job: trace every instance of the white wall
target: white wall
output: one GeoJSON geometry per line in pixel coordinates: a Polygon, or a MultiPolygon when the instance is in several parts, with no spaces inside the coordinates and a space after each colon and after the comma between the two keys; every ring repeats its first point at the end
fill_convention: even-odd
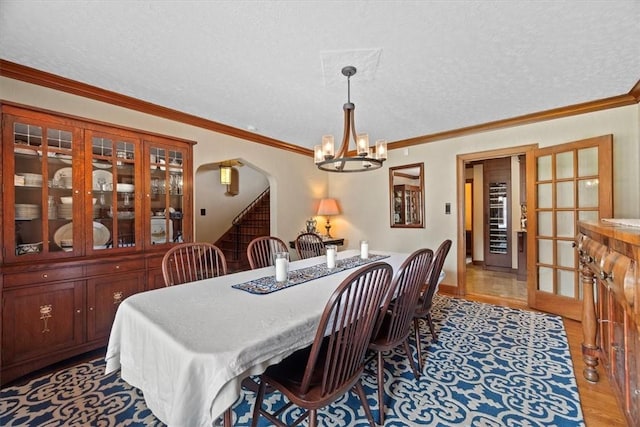
{"type": "Polygon", "coordinates": [[[445,283],[452,285],[457,284],[457,240],[456,155],[533,144],[545,147],[606,134],[614,134],[614,211],[616,217],[640,217],[640,137],[639,108],[637,104],[628,106],[549,121],[444,140],[403,149],[389,150],[389,158],[382,169],[364,174],[329,174],[329,193],[343,204],[344,214],[336,220],[336,233],[348,237],[347,244],[354,248],[360,239],[368,238],[371,250],[386,248],[399,251],[410,251],[420,247],[436,248],[442,240],[450,238],[454,243],[444,267],[447,274],[445,283]],[[389,227],[388,167],[397,166],[424,161],[425,167],[425,208],[426,227],[422,229],[394,229],[389,227]],[[446,215],[444,208],[446,202],[452,203],[452,215],[446,215]]]}

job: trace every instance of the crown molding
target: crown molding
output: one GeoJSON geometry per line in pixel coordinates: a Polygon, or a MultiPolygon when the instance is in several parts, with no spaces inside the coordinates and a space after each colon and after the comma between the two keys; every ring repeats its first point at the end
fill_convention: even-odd
{"type": "Polygon", "coordinates": [[[0,76],[22,81],[118,106],[163,118],[187,124],[231,136],[308,156],[313,157],[313,150],[301,147],[278,140],[233,127],[217,122],[168,108],[155,104],[73,80],[9,61],[0,59],[0,76]]]}
{"type": "Polygon", "coordinates": [[[640,89],[640,81],[629,94],[622,95],[544,111],[486,123],[457,129],[393,142],[388,144],[388,149],[394,149],[403,148],[416,145],[473,134],[545,121],[619,107],[635,104],[639,103],[640,89]],[[633,93],[635,90],[635,97],[633,93]]]}
{"type": "MultiPolygon", "coordinates": [[[[99,101],[191,125],[235,137],[308,156],[313,157],[313,150],[309,149],[233,127],[217,122],[161,106],[63,77],[5,60],[0,59],[0,76],[14,79],[42,86],[99,101]]],[[[388,149],[397,149],[478,133],[529,124],[640,103],[640,79],[628,94],[573,105],[486,123],[392,142],[388,143],[388,149]]]]}

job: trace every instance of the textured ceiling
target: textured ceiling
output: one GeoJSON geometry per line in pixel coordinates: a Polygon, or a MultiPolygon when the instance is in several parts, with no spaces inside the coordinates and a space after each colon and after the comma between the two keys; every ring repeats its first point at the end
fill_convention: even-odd
{"type": "Polygon", "coordinates": [[[356,106],[357,132],[368,132],[371,139],[401,140],[628,93],[640,78],[640,1],[142,1],[60,1],[0,0],[0,58],[44,71],[304,147],[318,144],[323,134],[333,133],[338,140],[342,133],[342,105],[347,99],[346,80],[339,72],[344,65],[355,65],[359,71],[351,80],[351,100],[356,106]]]}

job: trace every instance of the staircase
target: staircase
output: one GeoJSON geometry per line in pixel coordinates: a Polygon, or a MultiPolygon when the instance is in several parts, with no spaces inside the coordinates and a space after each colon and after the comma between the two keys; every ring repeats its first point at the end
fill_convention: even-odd
{"type": "Polygon", "coordinates": [[[269,235],[270,231],[270,189],[268,188],[262,193],[239,214],[235,217],[230,228],[215,243],[223,252],[225,256],[229,273],[246,270],[250,269],[246,252],[248,244],[256,237],[269,235]]]}

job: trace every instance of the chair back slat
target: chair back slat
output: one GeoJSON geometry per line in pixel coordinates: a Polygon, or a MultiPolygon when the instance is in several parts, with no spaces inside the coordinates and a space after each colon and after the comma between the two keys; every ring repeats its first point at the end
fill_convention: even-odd
{"type": "Polygon", "coordinates": [[[303,233],[299,234],[295,241],[296,250],[300,259],[304,259],[319,256],[324,255],[325,251],[324,243],[322,239],[318,234],[311,232],[307,233],[303,233]]]}
{"type": "Polygon", "coordinates": [[[262,236],[254,239],[250,242],[247,248],[247,256],[251,269],[261,268],[274,265],[274,254],[277,252],[287,252],[288,249],[285,243],[279,238],[272,236],[262,236]]]}
{"type": "Polygon", "coordinates": [[[418,310],[421,312],[427,312],[431,309],[433,297],[434,297],[435,291],[438,285],[439,278],[443,268],[444,262],[453,242],[449,239],[442,242],[436,251],[435,255],[427,276],[426,287],[424,290],[422,297],[422,303],[418,310]]]}
{"type": "Polygon", "coordinates": [[[408,337],[417,302],[422,288],[427,279],[428,274],[433,258],[433,250],[424,248],[414,251],[401,266],[397,273],[391,286],[391,291],[388,296],[390,300],[385,305],[389,307],[388,311],[381,313],[374,337],[378,335],[378,329],[384,320],[388,321],[385,330],[385,341],[390,345],[398,345],[408,337]]]}
{"type": "Polygon", "coordinates": [[[183,243],[172,247],[164,256],[162,262],[162,269],[165,286],[169,286],[206,279],[223,275],[227,273],[226,259],[222,251],[213,244],[204,242],[197,242],[195,243],[183,243]]]}
{"type": "Polygon", "coordinates": [[[390,288],[393,272],[390,265],[380,262],[376,262],[363,267],[348,276],[333,293],[324,310],[310,354],[301,386],[303,391],[309,390],[312,378],[322,377],[321,393],[324,397],[330,395],[346,385],[353,384],[364,369],[366,351],[376,322],[378,313],[385,301],[390,288]],[[320,352],[326,352],[326,357],[318,358],[320,352]],[[324,366],[319,366],[318,360],[324,360],[324,366]]]}

